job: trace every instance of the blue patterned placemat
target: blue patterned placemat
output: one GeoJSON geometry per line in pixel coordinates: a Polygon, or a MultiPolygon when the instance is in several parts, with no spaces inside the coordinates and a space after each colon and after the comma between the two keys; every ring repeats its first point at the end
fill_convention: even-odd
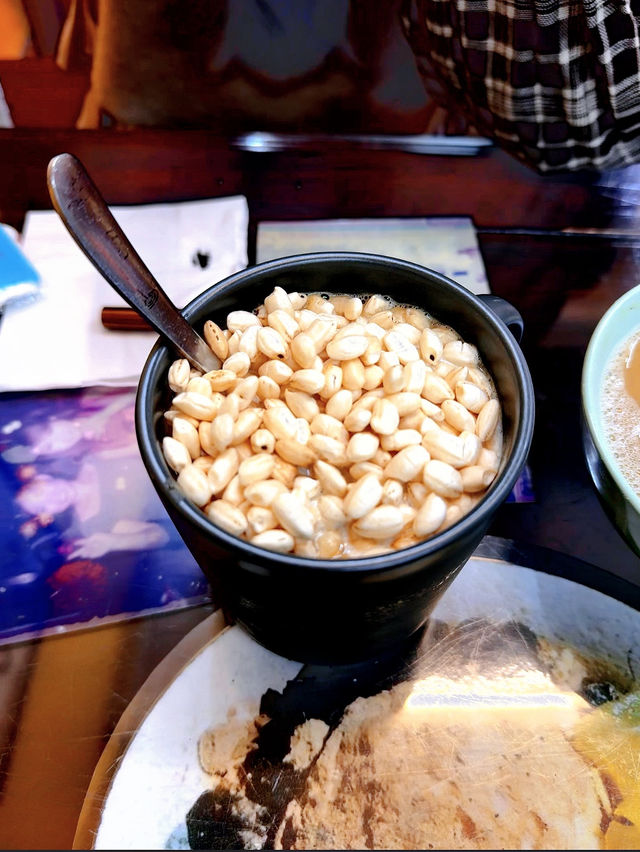
{"type": "Polygon", "coordinates": [[[89,388],[71,391],[3,395],[0,399],[0,642],[45,632],[196,604],[208,599],[207,582],[166,513],[141,462],[134,430],[135,389],[89,388]]]}

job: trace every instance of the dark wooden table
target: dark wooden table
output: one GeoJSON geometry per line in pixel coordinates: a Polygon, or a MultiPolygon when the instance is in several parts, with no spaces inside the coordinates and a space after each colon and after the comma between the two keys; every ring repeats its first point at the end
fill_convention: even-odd
{"type": "MultiPolygon", "coordinates": [[[[224,139],[205,132],[131,131],[1,130],[0,135],[0,220],[20,228],[27,208],[49,208],[45,179],[47,161],[55,154],[70,150],[83,160],[110,203],[136,203],[190,199],[244,193],[249,203],[252,236],[258,221],[347,217],[472,215],[493,292],[512,301],[526,321],[523,345],[534,379],[537,407],[535,436],[529,460],[536,500],[530,504],[505,504],[496,516],[489,533],[576,556],[640,585],[640,563],[623,542],[600,507],[583,460],[580,437],[580,371],[588,340],[599,318],[618,296],[638,283],[639,215],[638,166],[610,174],[540,177],[493,147],[474,157],[417,153],[388,140],[282,137],[224,139]]],[[[211,608],[200,608],[7,647],[0,652],[0,689],[9,690],[10,717],[0,720],[0,848],[68,848],[93,768],[119,716],[155,665],[211,608]]],[[[423,141],[416,148],[430,151],[423,141]]]]}

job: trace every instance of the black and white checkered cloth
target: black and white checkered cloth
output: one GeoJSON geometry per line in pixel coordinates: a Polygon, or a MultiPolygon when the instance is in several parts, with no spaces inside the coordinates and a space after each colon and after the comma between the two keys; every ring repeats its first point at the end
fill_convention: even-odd
{"type": "Polygon", "coordinates": [[[640,160],[640,0],[403,0],[402,21],[429,94],[449,109],[459,109],[480,134],[494,138],[501,146],[542,172],[587,168],[601,170],[623,166],[640,160]]]}

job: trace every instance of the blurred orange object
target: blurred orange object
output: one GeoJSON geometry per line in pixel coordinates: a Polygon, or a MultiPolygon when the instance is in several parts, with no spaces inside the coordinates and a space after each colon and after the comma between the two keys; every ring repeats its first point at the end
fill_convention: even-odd
{"type": "Polygon", "coordinates": [[[29,54],[31,46],[31,36],[29,23],[22,4],[21,0],[0,0],[0,59],[20,59],[29,54]]]}

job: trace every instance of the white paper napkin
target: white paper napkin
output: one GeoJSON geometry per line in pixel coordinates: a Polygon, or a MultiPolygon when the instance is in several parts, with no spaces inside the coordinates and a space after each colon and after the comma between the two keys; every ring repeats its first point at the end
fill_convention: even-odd
{"type": "MultiPolygon", "coordinates": [[[[22,249],[42,276],[41,298],[28,306],[8,305],[0,327],[0,391],[36,390],[94,385],[136,385],[141,370],[157,335],[153,332],[116,332],[103,329],[100,318],[102,307],[125,304],[85,257],[54,211],[35,211],[27,214],[22,249]]],[[[245,197],[236,197],[170,204],[111,207],[113,214],[148,267],[177,306],[181,307],[209,286],[247,265],[248,208],[245,197]]]]}

